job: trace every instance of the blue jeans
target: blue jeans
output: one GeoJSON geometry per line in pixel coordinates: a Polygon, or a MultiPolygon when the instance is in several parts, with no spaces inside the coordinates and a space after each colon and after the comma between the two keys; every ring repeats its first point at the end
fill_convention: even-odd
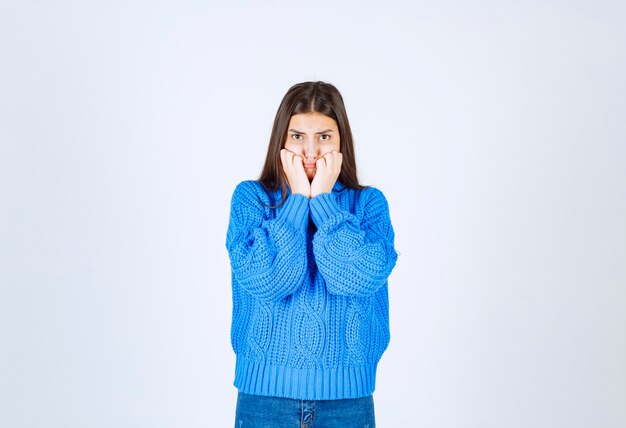
{"type": "Polygon", "coordinates": [[[327,400],[307,400],[251,395],[239,392],[237,400],[235,428],[371,428],[375,428],[374,404],[372,395],[353,399],[327,400]]]}

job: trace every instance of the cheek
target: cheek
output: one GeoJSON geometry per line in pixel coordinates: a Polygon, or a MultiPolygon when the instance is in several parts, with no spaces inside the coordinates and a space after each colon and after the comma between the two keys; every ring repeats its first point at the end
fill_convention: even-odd
{"type": "Polygon", "coordinates": [[[293,143],[289,141],[288,141],[284,143],[284,148],[292,152],[297,153],[299,152],[299,148],[298,145],[293,143]]]}
{"type": "Polygon", "coordinates": [[[334,151],[340,152],[340,145],[337,143],[334,144],[329,145],[324,149],[324,153],[328,153],[334,151]]]}

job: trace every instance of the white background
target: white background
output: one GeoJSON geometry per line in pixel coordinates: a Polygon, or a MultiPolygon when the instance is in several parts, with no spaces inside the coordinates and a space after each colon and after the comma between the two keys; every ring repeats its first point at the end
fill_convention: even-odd
{"type": "Polygon", "coordinates": [[[379,366],[375,403],[379,427],[626,427],[626,1],[607,1],[289,2],[131,1],[0,1],[0,426],[9,428],[231,427],[235,410],[234,355],[230,346],[230,269],[225,243],[230,197],[238,181],[259,177],[274,116],[283,95],[293,83],[314,79],[332,82],[342,91],[353,129],[361,181],[382,189],[389,202],[400,257],[389,281],[392,338],[379,366]]]}

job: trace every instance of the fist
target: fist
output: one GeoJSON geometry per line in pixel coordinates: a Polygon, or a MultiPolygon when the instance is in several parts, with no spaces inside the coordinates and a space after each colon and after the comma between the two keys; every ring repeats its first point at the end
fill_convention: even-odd
{"type": "Polygon", "coordinates": [[[310,198],[310,184],[304,168],[302,157],[297,155],[286,149],[282,149],[280,152],[282,166],[288,180],[291,193],[298,193],[310,198]]]}
{"type": "Polygon", "coordinates": [[[339,151],[334,150],[327,153],[317,160],[316,165],[316,173],[311,185],[311,198],[312,198],[322,193],[330,193],[341,171],[342,155],[339,151]]]}

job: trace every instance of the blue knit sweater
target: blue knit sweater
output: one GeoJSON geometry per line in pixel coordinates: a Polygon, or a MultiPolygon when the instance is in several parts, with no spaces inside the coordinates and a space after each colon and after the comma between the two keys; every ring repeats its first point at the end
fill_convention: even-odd
{"type": "Polygon", "coordinates": [[[276,205],[280,200],[280,191],[266,193],[259,181],[247,180],[238,184],[233,194],[226,244],[231,263],[233,307],[231,333],[231,344],[236,355],[235,386],[243,393],[311,400],[354,398],[369,395],[374,391],[377,365],[389,342],[389,319],[387,279],[396,263],[397,257],[387,201],[381,191],[372,187],[360,191],[345,187],[337,180],[331,193],[324,193],[310,199],[302,195],[289,193],[283,206],[273,209],[262,205],[276,205]]]}

